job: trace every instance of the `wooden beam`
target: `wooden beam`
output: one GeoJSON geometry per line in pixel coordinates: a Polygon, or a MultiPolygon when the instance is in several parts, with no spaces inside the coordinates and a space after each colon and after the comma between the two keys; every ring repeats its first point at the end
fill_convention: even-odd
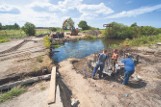
{"type": "Polygon", "coordinates": [[[50,84],[48,96],[48,104],[50,104],[55,103],[56,95],[56,69],[55,65],[52,69],[51,76],[50,84]]]}
{"type": "Polygon", "coordinates": [[[23,80],[19,81],[6,84],[0,86],[0,89],[1,91],[10,89],[16,86],[20,85],[24,85],[33,83],[41,80],[45,80],[50,79],[51,75],[49,74],[41,76],[39,76],[30,78],[23,80]]]}

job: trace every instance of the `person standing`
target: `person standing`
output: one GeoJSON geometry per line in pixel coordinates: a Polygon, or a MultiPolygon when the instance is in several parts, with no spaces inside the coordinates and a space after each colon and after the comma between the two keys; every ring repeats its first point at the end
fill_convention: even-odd
{"type": "Polygon", "coordinates": [[[126,56],[126,58],[122,60],[122,63],[124,63],[124,77],[123,84],[126,85],[128,84],[129,78],[134,72],[135,70],[135,64],[133,60],[131,55],[128,53],[126,56]]]}
{"type": "Polygon", "coordinates": [[[92,75],[93,80],[98,69],[99,67],[100,69],[99,74],[99,78],[101,78],[103,73],[102,71],[103,71],[105,64],[108,58],[108,57],[107,53],[108,55],[107,50],[103,50],[103,52],[98,54],[98,59],[96,63],[96,67],[95,65],[92,75]]]}
{"type": "Polygon", "coordinates": [[[112,65],[113,73],[117,72],[115,70],[115,66],[118,59],[118,51],[119,50],[115,49],[112,54],[111,60],[112,58],[111,62],[112,60],[112,65]]]}

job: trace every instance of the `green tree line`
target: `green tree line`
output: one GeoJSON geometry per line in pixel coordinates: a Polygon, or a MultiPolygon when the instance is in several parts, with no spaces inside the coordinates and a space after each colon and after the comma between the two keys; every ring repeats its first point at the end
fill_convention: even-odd
{"type": "Polygon", "coordinates": [[[128,38],[130,39],[137,38],[143,36],[151,36],[156,35],[160,33],[161,33],[161,29],[160,28],[156,28],[151,26],[138,26],[137,23],[133,23],[131,26],[127,26],[123,24],[114,22],[113,22],[109,24],[112,27],[107,27],[105,30],[104,34],[106,38],[113,39],[124,39],[128,38]]]}
{"type": "Polygon", "coordinates": [[[0,23],[0,30],[11,30],[20,29],[20,26],[16,23],[12,25],[2,25],[2,23],[0,23]]]}

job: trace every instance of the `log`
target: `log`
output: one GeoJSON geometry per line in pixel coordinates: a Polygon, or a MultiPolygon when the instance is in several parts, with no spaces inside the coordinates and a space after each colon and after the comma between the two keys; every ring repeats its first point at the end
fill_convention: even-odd
{"type": "Polygon", "coordinates": [[[40,81],[41,80],[46,80],[50,79],[51,75],[52,74],[46,74],[48,75],[39,76],[30,78],[23,80],[19,81],[6,84],[0,86],[0,90],[2,91],[7,90],[19,85],[25,85],[29,84],[40,81]]]}
{"type": "Polygon", "coordinates": [[[52,69],[51,75],[50,86],[48,96],[48,104],[50,104],[55,103],[56,97],[56,69],[55,65],[52,69]]]}

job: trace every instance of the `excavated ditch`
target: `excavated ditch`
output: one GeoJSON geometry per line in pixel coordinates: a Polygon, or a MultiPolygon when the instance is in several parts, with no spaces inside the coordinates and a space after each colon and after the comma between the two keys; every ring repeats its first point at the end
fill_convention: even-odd
{"type": "Polygon", "coordinates": [[[25,73],[13,74],[4,78],[1,78],[0,81],[0,85],[2,85],[8,83],[12,81],[13,82],[20,80],[24,80],[23,79],[32,77],[41,76],[46,74],[50,74],[51,72],[50,71],[52,70],[50,70],[46,68],[47,69],[44,69],[40,70],[27,73],[25,73]]]}

